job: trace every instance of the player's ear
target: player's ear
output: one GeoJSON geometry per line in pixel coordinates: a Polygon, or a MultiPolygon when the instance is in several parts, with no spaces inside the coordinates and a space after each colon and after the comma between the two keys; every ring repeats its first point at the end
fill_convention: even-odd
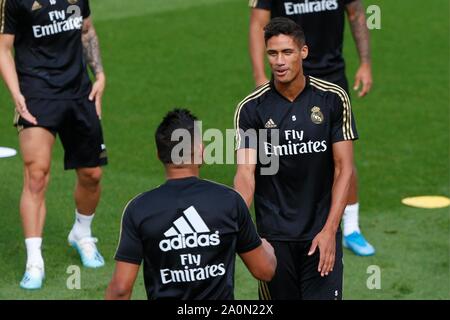
{"type": "Polygon", "coordinates": [[[205,147],[203,143],[200,143],[198,146],[198,162],[195,163],[197,164],[201,164],[199,165],[203,164],[204,154],[205,147]]]}
{"type": "Polygon", "coordinates": [[[203,162],[203,157],[204,147],[203,143],[200,142],[195,144],[193,150],[193,163],[199,165],[201,165],[203,162]]]}
{"type": "Polygon", "coordinates": [[[301,56],[303,60],[307,58],[309,53],[309,49],[307,45],[306,44],[302,46],[301,49],[301,56]]]}

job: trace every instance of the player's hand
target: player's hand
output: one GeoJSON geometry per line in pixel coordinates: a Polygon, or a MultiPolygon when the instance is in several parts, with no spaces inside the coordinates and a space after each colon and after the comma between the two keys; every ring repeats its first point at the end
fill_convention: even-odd
{"type": "Polygon", "coordinates": [[[362,97],[366,95],[371,90],[373,79],[372,81],[372,76],[371,65],[368,63],[364,63],[362,64],[361,64],[355,76],[355,84],[353,89],[356,91],[360,90],[358,94],[359,97],[362,97]],[[362,89],[361,87],[362,84],[362,89]]]}
{"type": "Polygon", "coordinates": [[[322,277],[328,276],[329,272],[332,272],[335,263],[336,243],[336,236],[335,232],[323,230],[313,239],[308,255],[309,256],[313,255],[315,251],[319,248],[320,258],[318,267],[318,271],[322,277]]]}
{"type": "Polygon", "coordinates": [[[106,79],[104,73],[98,73],[96,76],[96,80],[93,85],[89,98],[90,101],[95,101],[96,111],[99,118],[101,119],[102,109],[102,97],[105,89],[106,79]]]}
{"type": "Polygon", "coordinates": [[[37,119],[32,115],[30,113],[27,107],[25,98],[22,94],[18,94],[13,96],[13,99],[15,104],[15,108],[22,118],[31,123],[35,125],[37,125],[37,119]]]}

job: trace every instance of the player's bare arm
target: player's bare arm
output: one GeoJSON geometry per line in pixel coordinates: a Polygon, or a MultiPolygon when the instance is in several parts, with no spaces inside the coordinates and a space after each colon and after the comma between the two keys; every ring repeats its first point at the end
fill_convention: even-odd
{"type": "Polygon", "coordinates": [[[252,8],[251,12],[249,30],[249,47],[250,55],[252,63],[253,73],[254,80],[257,87],[267,82],[268,80],[265,71],[264,56],[265,56],[264,29],[265,25],[270,22],[270,11],[262,9],[252,8]]]}
{"type": "Polygon", "coordinates": [[[239,192],[245,201],[248,207],[250,207],[252,203],[255,189],[255,180],[256,158],[256,150],[252,149],[238,149],[237,152],[237,171],[234,180],[234,187],[237,192],[239,192]]]}
{"type": "Polygon", "coordinates": [[[346,10],[352,33],[358,52],[360,60],[360,66],[355,76],[354,90],[359,90],[362,84],[362,89],[359,91],[358,96],[363,97],[370,91],[372,84],[371,58],[370,53],[370,40],[369,31],[367,27],[364,7],[361,0],[357,0],[350,3],[346,6],[346,10]]]}
{"type": "Polygon", "coordinates": [[[105,300],[130,300],[132,293],[134,284],[139,271],[140,265],[123,262],[117,261],[113,277],[106,291],[105,300]]]}
{"type": "Polygon", "coordinates": [[[326,223],[322,230],[314,239],[308,255],[312,255],[318,247],[320,254],[320,259],[318,269],[322,276],[325,276],[332,271],[335,262],[336,244],[336,235],[347,201],[351,178],[353,170],[353,141],[341,141],[333,144],[333,155],[335,167],[335,177],[332,192],[332,201],[330,211],[326,223]]]}
{"type": "Polygon", "coordinates": [[[14,59],[12,51],[13,49],[15,36],[10,34],[0,34],[0,72],[9,90],[15,105],[16,110],[21,116],[23,118],[29,122],[36,125],[37,121],[35,117],[29,113],[26,103],[26,101],[20,90],[18,77],[17,73],[14,59]]]}
{"type": "Polygon", "coordinates": [[[104,72],[100,51],[99,40],[96,31],[92,22],[91,18],[84,19],[83,28],[82,38],[83,48],[84,54],[92,72],[96,75],[104,72]]]}
{"type": "Polygon", "coordinates": [[[262,244],[258,247],[248,252],[243,253],[239,254],[241,258],[249,270],[256,279],[268,282],[272,279],[275,273],[277,262],[272,245],[264,239],[262,239],[262,244]]]}
{"type": "Polygon", "coordinates": [[[84,55],[89,66],[93,74],[95,74],[96,80],[93,85],[89,98],[91,101],[95,99],[95,102],[98,116],[101,117],[102,96],[105,88],[106,80],[103,67],[100,50],[99,42],[98,37],[93,24],[91,18],[86,18],[83,23],[82,38],[83,49],[84,55]]]}

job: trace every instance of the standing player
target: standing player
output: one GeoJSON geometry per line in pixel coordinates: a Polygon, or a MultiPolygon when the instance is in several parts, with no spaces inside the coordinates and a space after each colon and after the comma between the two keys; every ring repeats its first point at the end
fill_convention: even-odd
{"type": "Polygon", "coordinates": [[[235,180],[235,189],[243,195],[248,206],[255,200],[256,221],[260,235],[268,240],[274,248],[278,263],[276,273],[271,283],[260,282],[260,298],[268,299],[341,299],[343,271],[340,222],[346,203],[353,167],[353,140],[358,139],[349,99],[344,90],[338,86],[303,74],[302,61],[309,55],[303,32],[298,24],[287,18],[274,18],[265,28],[265,38],[269,62],[273,75],[273,80],[259,88],[241,102],[236,110],[237,148],[238,165],[235,180]],[[272,162],[278,161],[279,169],[274,175],[265,175],[262,171],[267,156],[272,162]],[[263,133],[268,131],[269,138],[265,139],[263,133]],[[279,134],[278,142],[275,134],[279,134]]]}
{"type": "MultiPolygon", "coordinates": [[[[259,86],[267,82],[264,65],[265,47],[264,43],[263,28],[272,18],[281,16],[289,18],[298,23],[304,30],[306,37],[306,43],[309,49],[309,54],[303,65],[306,74],[337,84],[349,93],[347,79],[345,73],[345,64],[342,54],[345,17],[346,12],[359,55],[360,65],[355,77],[354,89],[358,90],[362,86],[358,97],[364,97],[371,89],[372,81],[369,35],[366,23],[364,8],[360,0],[326,0],[322,1],[294,0],[250,0],[251,12],[249,41],[255,84],[259,86]]],[[[375,251],[374,247],[368,243],[361,233],[359,226],[359,207],[357,189],[357,180],[356,169],[354,169],[348,203],[343,217],[344,245],[352,250],[355,254],[363,256],[373,255],[375,251]]]]}
{"type": "Polygon", "coordinates": [[[167,179],[166,183],[153,190],[143,193],[132,200],[126,207],[122,220],[120,240],[116,255],[117,264],[113,277],[106,294],[106,299],[129,299],[141,262],[144,261],[144,278],[148,299],[176,298],[181,299],[234,299],[234,269],[236,252],[240,255],[247,267],[256,278],[268,281],[272,278],[276,265],[276,258],[269,243],[258,236],[245,203],[239,194],[228,187],[198,178],[202,151],[201,141],[192,138],[196,133],[195,117],[188,110],[174,110],[166,115],[156,132],[156,142],[158,155],[165,168],[167,179]],[[173,140],[173,135],[181,131],[186,132],[181,143],[185,143],[183,158],[175,158],[178,143],[173,140]]]}
{"type": "Polygon", "coordinates": [[[19,132],[19,140],[24,166],[24,183],[20,204],[27,254],[26,272],[19,286],[26,289],[37,289],[41,287],[44,276],[44,263],[41,252],[42,235],[46,213],[45,194],[49,180],[52,148],[58,133],[65,150],[64,169],[76,169],[77,179],[74,195],[76,208],[74,225],[67,240],[79,253],[84,266],[94,268],[104,266],[104,261],[96,247],[97,239],[91,236],[91,224],[100,196],[101,166],[107,162],[100,121],[102,96],[105,85],[105,77],[100,56],[98,39],[90,17],[89,0],[0,0],[0,71],[15,103],[15,125],[19,132]],[[86,66],[87,62],[96,77],[95,83],[91,85],[86,66]]]}

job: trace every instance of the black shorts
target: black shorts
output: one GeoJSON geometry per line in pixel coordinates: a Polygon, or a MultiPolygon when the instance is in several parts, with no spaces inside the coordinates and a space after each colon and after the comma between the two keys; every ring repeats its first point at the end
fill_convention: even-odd
{"type": "Polygon", "coordinates": [[[328,276],[322,277],[318,271],[320,256],[318,248],[312,256],[308,256],[308,252],[311,246],[312,241],[300,242],[291,242],[269,241],[274,248],[277,259],[277,267],[274,278],[269,282],[259,281],[259,300],[342,300],[343,274],[343,270],[342,235],[340,231],[336,238],[336,249],[335,266],[328,276]]]}
{"type": "Polygon", "coordinates": [[[72,100],[52,100],[36,98],[32,98],[26,99],[27,106],[29,111],[37,120],[38,124],[34,125],[25,120],[16,112],[14,123],[19,132],[24,129],[32,127],[41,127],[46,129],[56,136],[58,133],[65,151],[64,164],[65,169],[88,168],[102,166],[107,164],[107,157],[100,120],[97,115],[94,101],[89,101],[88,97],[72,100]]]}

